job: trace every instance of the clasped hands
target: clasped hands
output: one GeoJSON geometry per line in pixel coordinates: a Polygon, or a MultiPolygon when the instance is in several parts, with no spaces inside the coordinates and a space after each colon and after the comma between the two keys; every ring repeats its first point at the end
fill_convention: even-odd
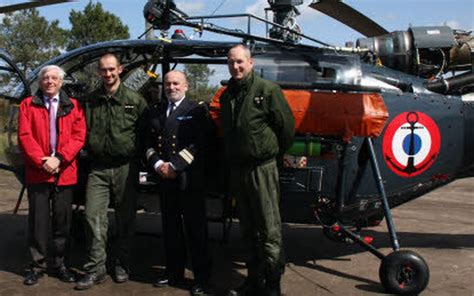
{"type": "Polygon", "coordinates": [[[52,156],[47,156],[42,158],[43,164],[42,166],[44,170],[51,174],[57,174],[59,171],[60,160],[56,157],[52,156]]]}
{"type": "Polygon", "coordinates": [[[165,162],[155,169],[157,170],[156,171],[162,178],[167,179],[175,179],[177,176],[176,172],[173,168],[170,162],[165,162]]]}

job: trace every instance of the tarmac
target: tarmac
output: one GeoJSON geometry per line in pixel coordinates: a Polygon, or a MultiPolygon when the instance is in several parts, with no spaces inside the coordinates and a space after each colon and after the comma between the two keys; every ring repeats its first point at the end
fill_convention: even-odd
{"type": "MultiPolygon", "coordinates": [[[[425,259],[430,269],[430,283],[421,295],[474,295],[474,177],[455,181],[418,199],[392,210],[401,248],[415,251],[425,259]]],[[[127,283],[115,284],[110,277],[105,283],[84,291],[74,291],[74,284],[66,284],[53,277],[45,276],[37,285],[29,287],[22,284],[24,269],[29,261],[26,245],[27,217],[27,203],[25,198],[17,215],[11,215],[21,186],[9,173],[0,172],[0,296],[41,295],[61,296],[66,295],[190,295],[186,288],[156,288],[152,285],[158,274],[163,270],[164,256],[159,215],[151,213],[139,213],[132,276],[127,283]]],[[[323,235],[321,227],[316,225],[284,224],[284,237],[287,265],[282,284],[284,294],[293,296],[318,295],[386,295],[380,283],[378,275],[380,260],[358,246],[330,241],[323,235]]],[[[212,283],[217,295],[223,295],[227,289],[238,285],[245,279],[244,254],[239,237],[238,222],[234,221],[228,244],[221,244],[222,226],[217,223],[210,223],[211,246],[213,257],[213,268],[212,283]]],[[[81,230],[76,223],[70,263],[78,273],[84,261],[85,245],[81,230]]],[[[373,245],[384,254],[389,254],[391,249],[385,221],[379,226],[369,229],[363,233],[374,238],[373,245]]],[[[187,271],[186,277],[191,281],[192,273],[187,271]]]]}

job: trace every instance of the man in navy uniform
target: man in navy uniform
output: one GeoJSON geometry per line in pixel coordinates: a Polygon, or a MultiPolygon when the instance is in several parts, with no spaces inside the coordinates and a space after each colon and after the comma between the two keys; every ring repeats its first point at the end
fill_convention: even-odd
{"type": "Polygon", "coordinates": [[[155,287],[172,286],[183,284],[186,261],[186,244],[190,250],[195,283],[191,290],[191,295],[206,295],[210,293],[208,284],[211,269],[210,258],[207,243],[208,236],[205,207],[204,184],[204,151],[206,144],[206,139],[210,126],[208,111],[204,104],[200,104],[190,99],[185,96],[188,86],[185,74],[178,71],[171,71],[165,74],[164,83],[165,94],[168,100],[161,104],[157,104],[151,107],[149,124],[149,138],[151,142],[146,152],[147,161],[152,171],[158,175],[159,179],[158,188],[160,199],[166,259],[166,274],[155,282],[155,287]]]}

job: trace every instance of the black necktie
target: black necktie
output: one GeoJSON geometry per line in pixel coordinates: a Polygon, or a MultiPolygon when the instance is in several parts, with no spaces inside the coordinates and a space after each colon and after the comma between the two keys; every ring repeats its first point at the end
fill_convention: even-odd
{"type": "Polygon", "coordinates": [[[173,113],[176,108],[176,107],[175,103],[171,102],[170,102],[168,106],[167,117],[168,117],[173,113]]]}

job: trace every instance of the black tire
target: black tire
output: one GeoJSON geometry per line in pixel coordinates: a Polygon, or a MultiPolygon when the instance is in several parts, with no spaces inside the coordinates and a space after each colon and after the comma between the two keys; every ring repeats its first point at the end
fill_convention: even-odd
{"type": "Polygon", "coordinates": [[[383,259],[379,270],[379,277],[384,288],[390,293],[404,295],[416,295],[425,289],[428,284],[430,275],[428,265],[421,256],[414,252],[410,251],[394,251],[383,259]]]}

